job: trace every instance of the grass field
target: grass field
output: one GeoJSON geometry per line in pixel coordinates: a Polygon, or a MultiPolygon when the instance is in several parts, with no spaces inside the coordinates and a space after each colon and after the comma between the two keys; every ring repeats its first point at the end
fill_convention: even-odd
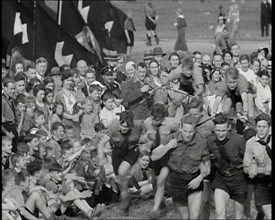
{"type": "MultiPolygon", "coordinates": [[[[176,39],[177,33],[173,25],[177,18],[176,15],[176,10],[181,7],[187,23],[186,34],[186,39],[213,39],[214,30],[209,28],[212,24],[214,27],[217,23],[218,13],[218,5],[224,5],[224,10],[228,15],[230,0],[205,0],[203,4],[200,0],[179,0],[175,1],[171,0],[152,0],[156,7],[159,14],[159,19],[157,27],[157,31],[161,39],[176,39]]],[[[260,0],[246,0],[243,5],[240,0],[236,0],[239,2],[240,14],[240,29],[238,38],[243,40],[250,39],[256,40],[260,39],[260,0]]],[[[130,8],[133,10],[133,18],[137,31],[135,34],[137,40],[141,40],[145,39],[144,14],[144,7],[146,3],[146,0],[137,0],[133,2],[117,1],[110,1],[116,6],[125,12],[130,8]]]]}
{"type": "MultiPolygon", "coordinates": [[[[160,45],[167,54],[173,51],[173,49],[177,36],[177,32],[173,25],[177,18],[175,13],[178,8],[182,8],[187,23],[186,34],[186,41],[190,51],[199,50],[203,53],[207,53],[211,54],[213,50],[212,46],[213,40],[214,29],[210,29],[210,25],[214,27],[217,23],[218,11],[218,5],[224,5],[224,10],[228,15],[230,0],[204,0],[204,4],[198,0],[151,0],[156,5],[159,15],[159,19],[157,27],[158,34],[161,40],[160,45]]],[[[243,53],[250,53],[263,46],[268,47],[270,38],[260,38],[260,0],[244,0],[243,4],[241,0],[237,0],[240,7],[240,22],[239,33],[237,36],[237,41],[240,46],[243,53]]],[[[133,19],[137,30],[135,33],[135,46],[133,47],[131,59],[134,61],[138,61],[143,58],[143,52],[149,47],[145,45],[146,39],[145,35],[146,31],[144,24],[144,7],[147,0],[125,1],[115,1],[111,0],[112,4],[117,7],[125,13],[129,9],[133,9],[133,19]]],[[[56,11],[57,8],[57,1],[46,1],[46,4],[56,11]]],[[[153,41],[153,48],[155,42],[153,41]]]]}

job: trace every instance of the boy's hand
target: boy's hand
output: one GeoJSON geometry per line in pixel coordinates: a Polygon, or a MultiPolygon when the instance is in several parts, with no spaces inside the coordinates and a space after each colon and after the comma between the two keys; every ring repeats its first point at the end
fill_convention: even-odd
{"type": "Polygon", "coordinates": [[[167,146],[168,144],[172,149],[177,147],[177,140],[176,139],[172,139],[168,142],[167,146]]]}
{"type": "Polygon", "coordinates": [[[79,116],[77,114],[72,116],[72,121],[77,122],[79,121],[79,116]]]}
{"type": "Polygon", "coordinates": [[[201,175],[198,176],[189,182],[188,187],[190,189],[197,189],[199,186],[203,178],[202,179],[201,175]]]}
{"type": "Polygon", "coordinates": [[[149,85],[144,85],[141,89],[142,94],[143,93],[146,92],[150,89],[149,85]]]}
{"type": "Polygon", "coordinates": [[[84,190],[86,191],[81,192],[83,198],[86,198],[91,197],[93,192],[89,190],[84,190]]]}

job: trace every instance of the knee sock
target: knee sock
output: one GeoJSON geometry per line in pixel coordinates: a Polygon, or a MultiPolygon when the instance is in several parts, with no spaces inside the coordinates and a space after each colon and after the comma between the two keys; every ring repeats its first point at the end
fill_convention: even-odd
{"type": "Polygon", "coordinates": [[[150,41],[151,41],[151,36],[148,34],[146,34],[147,40],[150,41]]]}

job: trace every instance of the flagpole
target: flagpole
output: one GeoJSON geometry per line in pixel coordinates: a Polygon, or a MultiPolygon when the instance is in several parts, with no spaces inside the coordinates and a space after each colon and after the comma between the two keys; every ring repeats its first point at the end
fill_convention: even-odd
{"type": "MultiPolygon", "coordinates": [[[[58,5],[57,18],[57,22],[59,26],[61,25],[61,20],[62,6],[62,0],[58,0],[58,5]]],[[[57,37],[58,35],[58,39],[59,41],[60,29],[60,28],[58,30],[57,37]]]]}
{"type": "Polygon", "coordinates": [[[34,0],[34,9],[33,13],[34,17],[33,22],[33,55],[32,53],[33,57],[33,61],[35,61],[36,57],[36,20],[37,18],[36,13],[37,15],[36,10],[37,2],[38,1],[34,0]]]}
{"type": "Polygon", "coordinates": [[[58,25],[61,25],[61,20],[62,6],[62,0],[58,0],[58,15],[57,22],[58,20],[58,25]]]}

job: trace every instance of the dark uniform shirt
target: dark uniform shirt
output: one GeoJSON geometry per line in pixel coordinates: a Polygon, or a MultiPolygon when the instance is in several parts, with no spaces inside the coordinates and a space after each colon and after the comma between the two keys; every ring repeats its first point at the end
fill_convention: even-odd
{"type": "Polygon", "coordinates": [[[207,141],[207,145],[210,151],[213,164],[222,175],[225,174],[229,174],[235,171],[243,169],[243,160],[245,149],[245,144],[246,142],[244,138],[242,138],[239,134],[229,132],[227,136],[223,141],[219,141],[216,137],[215,135],[209,137],[207,141]]]}
{"type": "Polygon", "coordinates": [[[206,139],[201,136],[202,135],[196,134],[191,142],[187,143],[184,141],[182,135],[180,134],[178,138],[178,140],[177,147],[171,152],[171,156],[168,163],[169,168],[178,173],[195,173],[199,172],[199,168],[201,161],[206,161],[210,159],[210,154],[206,144],[206,139]]]}

